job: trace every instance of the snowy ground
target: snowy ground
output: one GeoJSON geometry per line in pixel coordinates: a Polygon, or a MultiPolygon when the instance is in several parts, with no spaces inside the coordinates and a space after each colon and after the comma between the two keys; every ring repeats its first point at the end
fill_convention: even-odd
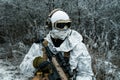
{"type": "MultiPolygon", "coordinates": [[[[18,65],[14,66],[16,65],[11,64],[11,62],[5,59],[0,59],[0,80],[32,80],[30,79],[29,79],[21,74],[20,75],[19,66],[18,65]]],[[[118,71],[116,72],[115,68],[112,64],[111,66],[110,63],[106,62],[105,62],[104,66],[107,65],[105,70],[107,70],[104,72],[108,72],[106,74],[107,79],[106,77],[105,80],[120,80],[120,72],[118,71]],[[107,74],[111,74],[112,75],[107,75],[107,74]],[[109,64],[109,67],[108,65],[109,64]]]]}
{"type": "MultiPolygon", "coordinates": [[[[13,57],[11,58],[7,58],[8,56],[8,54],[6,53],[10,52],[6,50],[5,47],[7,45],[1,46],[0,44],[0,80],[32,80],[29,78],[29,79],[26,77],[23,76],[25,75],[20,74],[19,67],[19,65],[23,59],[25,55],[26,52],[27,54],[29,47],[27,47],[23,44],[21,43],[17,43],[19,44],[14,45],[12,49],[13,57]]],[[[98,80],[120,80],[120,68],[112,64],[111,62],[102,60],[103,59],[97,59],[96,61],[97,79],[98,80]],[[98,78],[102,78],[100,77],[104,77],[104,79],[103,78],[101,79],[98,78]]]]}
{"type": "Polygon", "coordinates": [[[6,60],[0,59],[0,80],[29,80],[26,78],[21,74],[20,74],[19,70],[19,66],[14,66],[9,62],[6,60]]]}

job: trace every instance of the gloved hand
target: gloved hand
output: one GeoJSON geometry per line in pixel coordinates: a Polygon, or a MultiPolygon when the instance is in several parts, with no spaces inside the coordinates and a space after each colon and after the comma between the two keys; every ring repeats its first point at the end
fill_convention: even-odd
{"type": "Polygon", "coordinates": [[[37,57],[35,57],[34,61],[33,59],[33,64],[34,68],[38,68],[40,63],[42,63],[44,61],[43,57],[39,56],[37,57]]]}

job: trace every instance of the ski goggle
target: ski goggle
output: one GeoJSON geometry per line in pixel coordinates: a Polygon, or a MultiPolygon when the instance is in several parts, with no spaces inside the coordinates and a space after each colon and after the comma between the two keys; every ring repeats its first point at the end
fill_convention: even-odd
{"type": "Polygon", "coordinates": [[[70,28],[71,24],[70,20],[69,22],[56,22],[54,26],[56,29],[61,30],[68,30],[66,29],[70,28]]]}

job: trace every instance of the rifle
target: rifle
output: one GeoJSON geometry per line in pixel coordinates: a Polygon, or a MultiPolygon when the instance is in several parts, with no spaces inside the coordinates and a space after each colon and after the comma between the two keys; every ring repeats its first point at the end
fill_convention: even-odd
{"type": "Polygon", "coordinates": [[[48,45],[48,43],[45,39],[43,42],[42,40],[42,45],[43,45],[46,51],[47,56],[50,62],[51,62],[52,70],[54,71],[53,74],[52,73],[49,77],[49,80],[70,80],[68,78],[72,77],[73,75],[70,70],[70,68],[69,64],[65,63],[67,62],[65,61],[63,56],[61,52],[58,52],[57,55],[53,55],[53,54],[49,48],[48,45]],[[65,74],[66,72],[67,74],[68,75],[65,74]]]}
{"type": "Polygon", "coordinates": [[[65,61],[64,57],[61,52],[58,52],[56,55],[57,60],[60,65],[69,78],[73,77],[73,73],[72,73],[70,68],[70,64],[66,62],[66,59],[65,61]]]}

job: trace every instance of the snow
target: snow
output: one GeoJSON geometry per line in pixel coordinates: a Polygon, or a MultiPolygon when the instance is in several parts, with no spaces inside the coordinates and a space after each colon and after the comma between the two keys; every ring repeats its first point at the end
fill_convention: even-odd
{"type": "Polygon", "coordinates": [[[0,59],[0,80],[29,80],[27,78],[22,75],[19,71],[19,66],[13,66],[10,62],[6,61],[8,60],[0,59]]]}

